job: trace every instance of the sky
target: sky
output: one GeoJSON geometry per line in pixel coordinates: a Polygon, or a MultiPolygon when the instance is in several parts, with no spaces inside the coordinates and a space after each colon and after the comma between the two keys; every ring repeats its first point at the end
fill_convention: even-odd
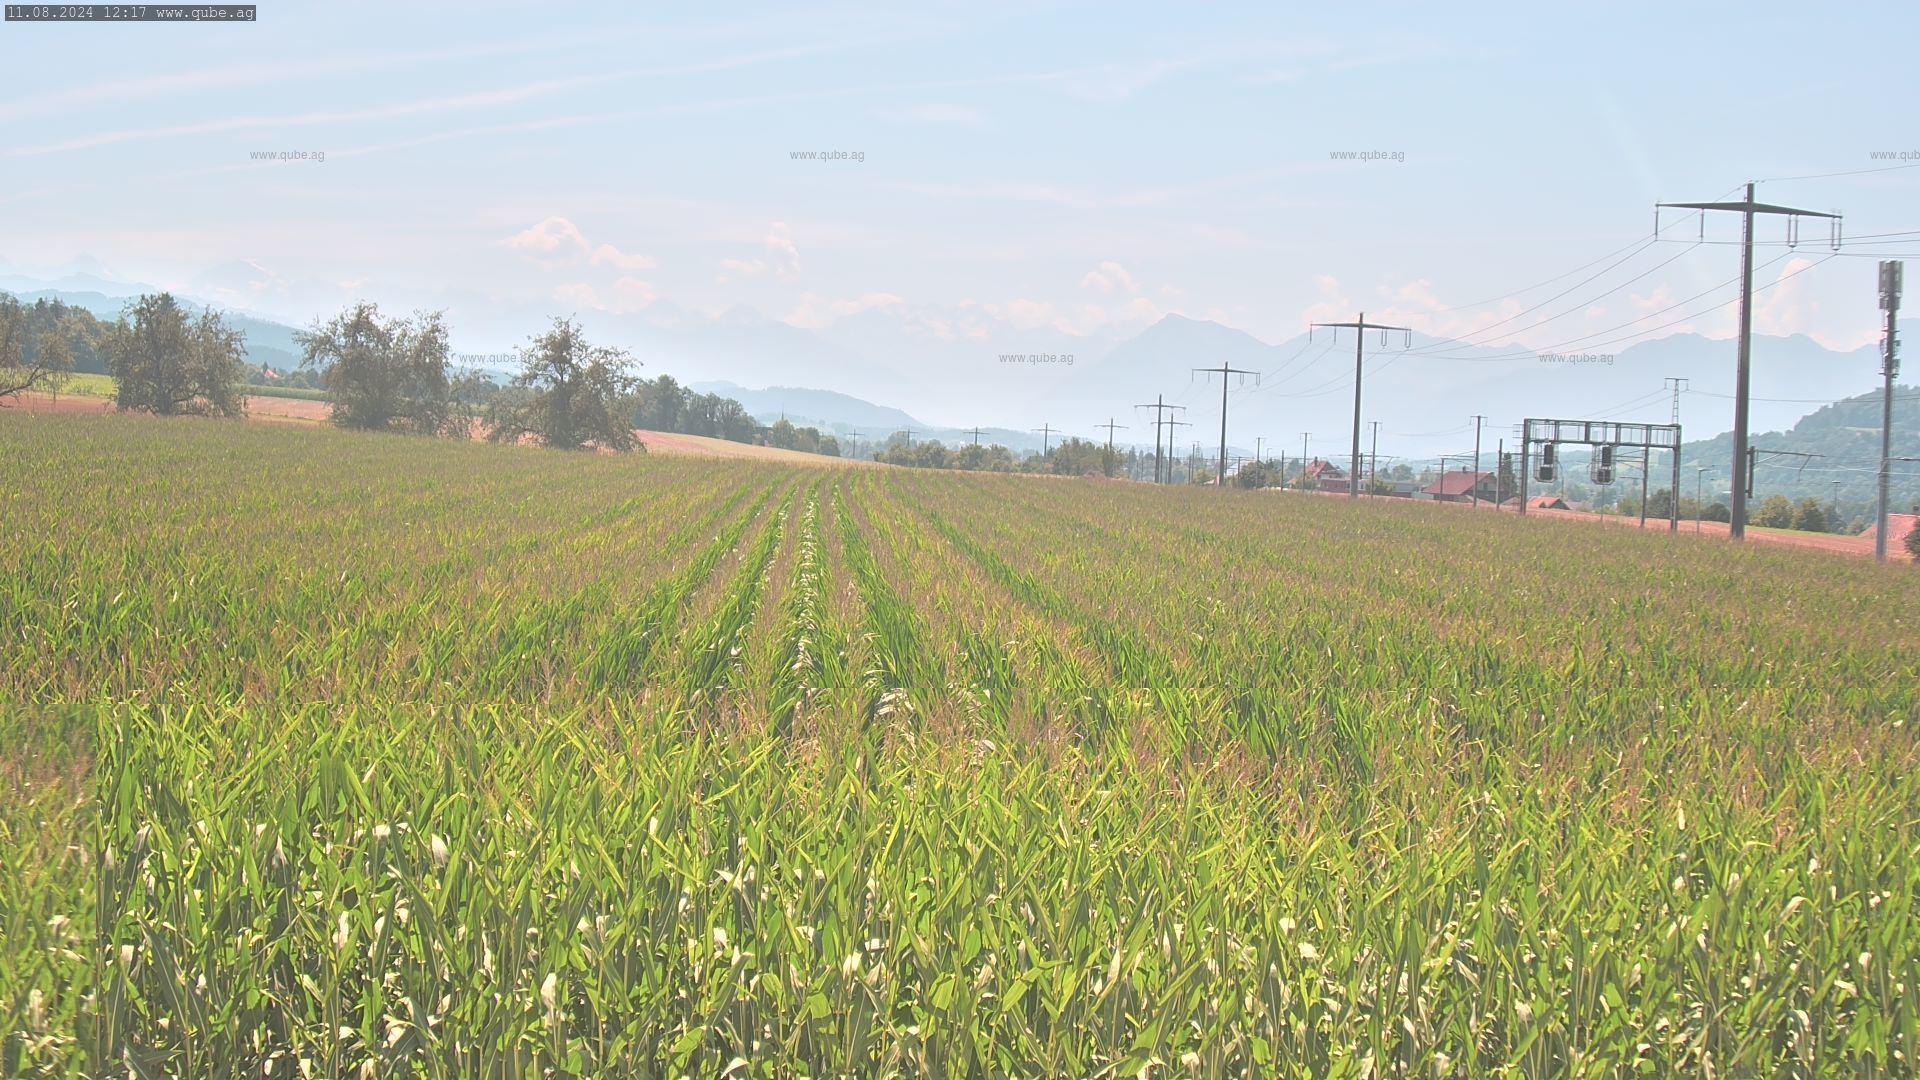
{"type": "MultiPolygon", "coordinates": [[[[1738,274],[1737,217],[1679,221],[1654,243],[1655,202],[1719,199],[1758,179],[1760,199],[1845,214],[1846,253],[1830,258],[1825,224],[1807,221],[1793,250],[1781,220],[1762,220],[1755,327],[1848,350],[1879,338],[1875,259],[1919,251],[1920,210],[1920,172],[1875,153],[1920,153],[1910,94],[1890,48],[1920,31],[1914,4],[1806,5],[1172,5],[1065,3],[796,6],[298,2],[267,0],[254,24],[0,25],[0,274],[50,279],[77,272],[162,287],[303,325],[363,297],[391,311],[446,309],[458,351],[507,350],[560,314],[617,339],[630,319],[700,319],[745,311],[823,333],[863,316],[966,350],[1071,353],[1126,339],[1169,313],[1213,320],[1271,342],[1355,313],[1485,345],[1541,349],[1585,331],[1669,322],[1674,305],[1738,274]]],[[[1732,333],[1725,288],[1665,332],[1732,333]]]]}

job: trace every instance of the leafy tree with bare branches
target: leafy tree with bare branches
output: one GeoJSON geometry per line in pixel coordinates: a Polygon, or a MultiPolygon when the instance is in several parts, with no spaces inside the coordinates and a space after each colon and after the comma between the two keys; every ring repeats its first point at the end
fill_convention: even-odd
{"type": "Polygon", "coordinates": [[[452,428],[448,333],[442,312],[418,313],[412,318],[383,318],[375,303],[359,302],[327,322],[318,322],[295,338],[303,349],[302,368],[317,368],[332,401],[332,420],[337,426],[367,430],[398,430],[421,434],[443,434],[452,428]]]}
{"type": "Polygon", "coordinates": [[[582,449],[592,446],[621,451],[641,446],[634,433],[629,398],[635,391],[638,380],[627,372],[636,363],[625,349],[590,344],[577,324],[570,319],[556,318],[551,329],[520,349],[521,370],[504,393],[496,397],[488,414],[489,438],[496,442],[517,442],[529,436],[546,446],[559,449],[582,449]]]}
{"type": "Polygon", "coordinates": [[[143,295],[128,304],[121,318],[109,331],[105,345],[117,386],[117,404],[122,411],[137,410],[163,415],[195,414],[234,417],[244,415],[245,348],[242,332],[228,326],[221,316],[207,309],[194,317],[168,293],[143,295]]]}

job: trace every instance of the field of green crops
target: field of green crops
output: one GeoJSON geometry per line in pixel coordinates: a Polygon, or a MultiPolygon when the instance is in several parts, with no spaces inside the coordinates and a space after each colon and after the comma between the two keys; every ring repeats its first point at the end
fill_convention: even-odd
{"type": "Polygon", "coordinates": [[[0,413],[0,1074],[306,1076],[737,1075],[1333,1076],[1912,1075],[1920,1048],[1920,572],[1815,553],[1407,504],[1024,477],[589,455],[211,421],[0,413]]]}

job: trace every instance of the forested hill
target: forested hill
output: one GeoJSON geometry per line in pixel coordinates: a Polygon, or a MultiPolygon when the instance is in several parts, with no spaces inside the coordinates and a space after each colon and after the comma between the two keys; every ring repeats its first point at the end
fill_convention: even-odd
{"type": "MultiPolygon", "coordinates": [[[[1760,455],[1755,494],[1781,494],[1797,499],[1812,496],[1824,501],[1836,495],[1842,502],[1872,500],[1880,451],[1882,408],[1881,394],[1875,392],[1824,405],[1802,418],[1788,431],[1757,432],[1749,439],[1752,447],[1820,455],[1805,462],[1796,457],[1760,455]]],[[[1893,457],[1920,458],[1920,386],[1906,385],[1894,390],[1893,457]]],[[[1731,469],[1732,441],[1730,432],[1708,440],[1685,443],[1683,453],[1690,478],[1692,465],[1709,466],[1718,477],[1731,469]]],[[[1893,507],[1903,510],[1920,497],[1920,461],[1894,463],[1893,507]]]]}

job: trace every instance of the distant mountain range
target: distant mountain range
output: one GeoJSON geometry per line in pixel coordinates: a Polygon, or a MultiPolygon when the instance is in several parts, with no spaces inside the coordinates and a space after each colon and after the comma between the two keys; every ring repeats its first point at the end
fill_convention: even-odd
{"type": "MultiPolygon", "coordinates": [[[[1136,407],[1160,397],[1180,407],[1176,446],[1218,452],[1222,377],[1194,370],[1225,365],[1258,373],[1257,377],[1230,375],[1227,389],[1229,454],[1280,453],[1297,458],[1306,431],[1308,454],[1343,462],[1351,445],[1353,332],[1320,330],[1274,344],[1215,322],[1168,314],[1130,337],[1077,338],[1055,332],[1027,333],[1019,345],[1073,358],[1073,363],[1011,362],[1010,330],[977,310],[861,311],[813,331],[740,307],[707,317],[659,301],[622,317],[594,313],[591,334],[634,351],[647,375],[671,374],[697,389],[733,396],[764,421],[782,415],[867,441],[911,429],[916,440],[971,441],[971,424],[981,423],[980,440],[1025,450],[1068,435],[1104,440],[1109,420],[1121,425],[1115,441],[1152,449],[1152,414],[1136,407]]],[[[1667,377],[1689,380],[1679,406],[1687,432],[1718,436],[1731,428],[1734,342],[1681,333],[1570,362],[1510,347],[1484,348],[1417,334],[1368,337],[1364,345],[1363,450],[1372,447],[1371,421],[1380,421],[1380,457],[1423,465],[1435,455],[1473,449],[1473,414],[1488,416],[1480,442],[1488,456],[1525,416],[1668,421],[1672,399],[1661,390],[1667,377]]],[[[1877,345],[1839,353],[1805,337],[1758,337],[1754,349],[1752,429],[1786,431],[1819,404],[1868,392],[1878,385],[1877,345]]],[[[80,274],[45,283],[0,276],[0,285],[25,299],[57,298],[104,316],[116,315],[137,287],[80,274]]],[[[297,364],[293,325],[228,308],[256,363],[297,364]]],[[[469,338],[454,318],[455,350],[469,338]]]]}

